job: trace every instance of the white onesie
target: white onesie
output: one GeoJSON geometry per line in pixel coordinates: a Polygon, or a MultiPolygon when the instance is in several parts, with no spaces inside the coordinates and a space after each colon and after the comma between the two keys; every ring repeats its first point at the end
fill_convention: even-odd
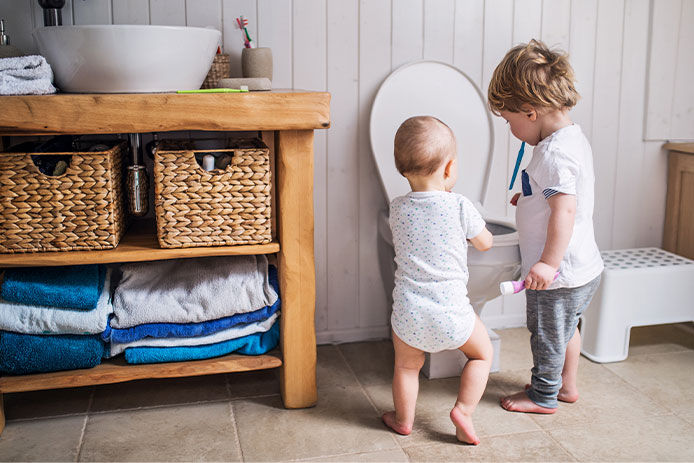
{"type": "Polygon", "coordinates": [[[409,345],[426,352],[437,352],[461,347],[468,339],[474,327],[475,314],[467,296],[468,271],[467,266],[467,239],[473,238],[483,231],[485,223],[472,203],[460,194],[441,191],[409,192],[393,200],[390,206],[390,226],[392,231],[396,265],[393,311],[391,318],[392,329],[399,338],[409,345]]]}

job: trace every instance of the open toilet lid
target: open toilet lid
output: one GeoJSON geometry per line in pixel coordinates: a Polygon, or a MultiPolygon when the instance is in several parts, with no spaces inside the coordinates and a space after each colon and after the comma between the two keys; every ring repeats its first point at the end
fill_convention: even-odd
{"type": "Polygon", "coordinates": [[[434,61],[418,61],[404,65],[391,73],[379,88],[372,107],[370,122],[370,136],[372,152],[376,162],[383,187],[389,201],[410,191],[408,182],[397,170],[394,163],[393,144],[395,133],[402,122],[411,116],[428,115],[436,117],[448,125],[456,135],[458,156],[458,179],[453,191],[464,195],[473,202],[483,203],[490,170],[493,147],[493,136],[491,119],[485,100],[477,86],[461,71],[447,64],[434,61]]]}

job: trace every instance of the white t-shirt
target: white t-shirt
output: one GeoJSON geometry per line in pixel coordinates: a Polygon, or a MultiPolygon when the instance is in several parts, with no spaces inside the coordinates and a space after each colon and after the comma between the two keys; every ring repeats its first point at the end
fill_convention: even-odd
{"type": "Polygon", "coordinates": [[[576,123],[556,131],[535,145],[531,161],[521,175],[522,193],[517,203],[516,220],[518,230],[522,264],[522,279],[526,276],[533,265],[539,261],[545,246],[550,209],[547,199],[557,193],[576,195],[576,212],[573,233],[559,268],[559,276],[548,289],[566,287],[571,288],[581,286],[596,278],[603,270],[603,263],[594,236],[593,217],[594,201],[594,174],[591,148],[581,129],[576,123]]]}
{"type": "Polygon", "coordinates": [[[467,341],[474,327],[475,314],[467,296],[466,284],[468,280],[467,257],[467,239],[476,237],[484,229],[485,223],[479,213],[468,199],[459,194],[442,191],[409,192],[393,200],[390,207],[390,220],[397,267],[393,295],[394,300],[391,324],[396,335],[409,345],[427,352],[436,352],[449,349],[457,349],[467,341]]]}

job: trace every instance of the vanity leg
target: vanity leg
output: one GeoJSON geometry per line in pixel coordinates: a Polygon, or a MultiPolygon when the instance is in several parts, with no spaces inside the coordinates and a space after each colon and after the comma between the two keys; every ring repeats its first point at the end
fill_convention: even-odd
{"type": "Polygon", "coordinates": [[[0,392],[0,433],[1,435],[3,431],[5,426],[5,419],[4,406],[2,392],[0,392]]]}
{"type": "Polygon", "coordinates": [[[278,211],[277,215],[280,250],[278,257],[280,291],[282,296],[280,346],[283,358],[280,376],[282,398],[286,408],[303,408],[315,405],[317,400],[316,378],[315,287],[313,196],[313,130],[308,130],[276,131],[275,147],[276,159],[276,180],[278,211]]]}

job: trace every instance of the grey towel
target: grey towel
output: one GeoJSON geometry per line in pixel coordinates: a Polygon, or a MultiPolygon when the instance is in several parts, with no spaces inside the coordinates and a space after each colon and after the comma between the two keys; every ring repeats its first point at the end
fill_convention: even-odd
{"type": "Polygon", "coordinates": [[[16,95],[39,94],[47,94],[56,93],[56,88],[52,85],[53,77],[53,73],[50,65],[46,62],[45,58],[39,55],[30,55],[20,57],[0,58],[0,95],[16,95]]]}
{"type": "Polygon", "coordinates": [[[125,264],[121,268],[123,275],[113,297],[114,317],[110,323],[113,328],[129,328],[146,323],[196,323],[253,311],[272,304],[277,300],[278,295],[269,283],[267,257],[263,255],[252,256],[214,257],[125,264]]]}

